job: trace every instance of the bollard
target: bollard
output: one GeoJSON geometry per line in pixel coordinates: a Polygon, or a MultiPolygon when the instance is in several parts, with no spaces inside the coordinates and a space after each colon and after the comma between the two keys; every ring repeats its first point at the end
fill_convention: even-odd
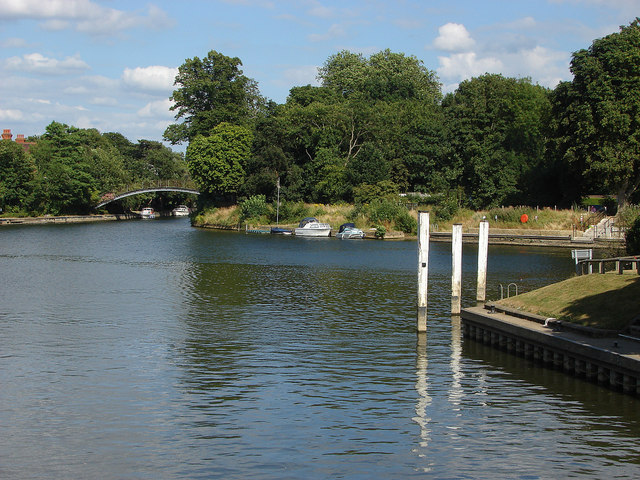
{"type": "Polygon", "coordinates": [[[418,299],[417,332],[426,332],[427,328],[427,298],[428,276],[429,237],[429,212],[420,211],[418,214],[418,299]]]}
{"type": "Polygon", "coordinates": [[[452,228],[452,286],[451,309],[451,315],[460,315],[461,307],[461,287],[462,265],[462,224],[454,224],[452,228]]]}
{"type": "Polygon", "coordinates": [[[489,223],[486,221],[481,221],[479,227],[478,259],[477,286],[477,305],[483,305],[486,300],[486,281],[488,257],[488,241],[489,223]]]}

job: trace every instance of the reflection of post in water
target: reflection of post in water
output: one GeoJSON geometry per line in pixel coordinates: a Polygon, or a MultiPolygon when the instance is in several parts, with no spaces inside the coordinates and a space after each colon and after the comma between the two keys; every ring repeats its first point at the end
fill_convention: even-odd
{"type": "MultiPolygon", "coordinates": [[[[451,359],[450,363],[452,374],[452,379],[451,386],[448,397],[450,402],[454,405],[454,411],[460,411],[459,407],[464,394],[462,386],[462,379],[464,375],[461,367],[462,345],[461,320],[459,316],[452,316],[451,321],[451,359]]],[[[459,412],[456,416],[460,416],[459,412]]]]}
{"type": "MultiPolygon", "coordinates": [[[[418,396],[415,410],[416,415],[413,419],[420,427],[420,436],[421,440],[419,445],[421,449],[428,447],[431,437],[431,430],[429,426],[431,419],[428,415],[428,409],[432,402],[432,398],[429,395],[427,369],[428,364],[427,357],[427,335],[421,332],[418,336],[416,352],[416,382],[415,387],[418,393],[418,396]]],[[[424,455],[420,451],[419,455],[424,455]]]]}

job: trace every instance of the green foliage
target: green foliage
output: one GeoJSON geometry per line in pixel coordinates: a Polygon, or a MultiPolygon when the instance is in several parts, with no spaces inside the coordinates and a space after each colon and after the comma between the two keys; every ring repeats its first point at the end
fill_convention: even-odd
{"type": "MultiPolygon", "coordinates": [[[[295,223],[306,217],[317,215],[317,211],[309,207],[302,202],[295,202],[281,201],[279,209],[279,221],[282,223],[295,223]]],[[[271,221],[275,221],[276,210],[275,204],[271,210],[271,221]]]]}
{"type": "Polygon", "coordinates": [[[384,238],[385,235],[387,230],[386,229],[383,225],[376,225],[374,226],[375,230],[375,234],[374,232],[375,237],[380,239],[384,238]]]}
{"type": "Polygon", "coordinates": [[[239,203],[240,211],[241,211],[240,216],[241,220],[256,219],[262,216],[267,214],[269,211],[269,207],[266,201],[266,197],[263,195],[255,195],[239,203]]]}
{"type": "Polygon", "coordinates": [[[449,176],[450,186],[460,185],[464,187],[466,194],[465,204],[477,209],[513,202],[525,202],[527,197],[527,188],[531,174],[541,163],[544,157],[545,127],[550,111],[548,92],[543,88],[533,84],[527,79],[513,79],[494,74],[486,74],[480,77],[462,82],[454,93],[447,96],[443,102],[444,112],[449,131],[449,139],[453,152],[453,160],[445,171],[445,180],[449,176]]]}
{"type": "Polygon", "coordinates": [[[630,228],[626,231],[626,249],[627,253],[631,255],[635,255],[640,254],[640,217],[637,217],[630,228]]]}
{"type": "Polygon", "coordinates": [[[187,60],[180,67],[174,83],[180,87],[173,91],[171,98],[175,104],[170,109],[176,112],[176,120],[183,119],[183,123],[169,126],[165,132],[164,138],[173,144],[194,140],[199,135],[206,137],[211,135],[216,126],[224,122],[241,125],[249,125],[264,103],[259,94],[256,82],[245,76],[240,68],[243,64],[238,57],[231,58],[213,50],[203,59],[196,57],[187,60]]]}
{"type": "Polygon", "coordinates": [[[394,219],[395,226],[398,230],[407,234],[413,234],[417,232],[417,226],[418,228],[417,220],[405,209],[399,210],[394,219]]]}
{"type": "Polygon", "coordinates": [[[330,88],[345,98],[362,96],[371,100],[387,100],[414,99],[436,103],[440,98],[440,85],[434,72],[429,70],[424,66],[422,61],[413,56],[406,56],[401,53],[394,53],[387,49],[370,56],[367,60],[363,55],[350,52],[344,50],[330,57],[319,70],[319,77],[323,85],[330,88]]]}
{"type": "Polygon", "coordinates": [[[188,167],[192,177],[197,184],[201,192],[205,192],[212,195],[227,195],[236,193],[242,182],[245,174],[243,164],[249,156],[251,144],[251,134],[246,128],[225,123],[221,123],[213,129],[212,134],[206,137],[200,135],[193,139],[187,148],[186,155],[188,167]]]}
{"type": "Polygon", "coordinates": [[[555,99],[557,119],[554,136],[558,155],[575,170],[583,174],[582,182],[594,189],[593,193],[613,193],[617,195],[618,205],[622,207],[640,184],[640,95],[640,18],[636,18],[630,25],[621,27],[619,32],[594,41],[590,47],[573,53],[570,69],[574,77],[572,82],[562,83],[556,88],[555,99]]]}
{"type": "Polygon", "coordinates": [[[434,214],[437,220],[447,221],[453,218],[459,209],[459,201],[457,197],[453,194],[449,194],[440,197],[436,203],[434,210],[434,214]]]}
{"type": "Polygon", "coordinates": [[[18,144],[7,140],[2,140],[0,143],[0,205],[2,212],[13,211],[20,211],[26,209],[30,193],[33,187],[33,182],[35,178],[35,165],[30,155],[18,144]]]}
{"type": "Polygon", "coordinates": [[[398,189],[397,185],[390,181],[381,181],[373,185],[369,184],[362,184],[354,188],[354,200],[356,204],[366,204],[378,199],[389,197],[396,197],[398,193],[398,189]]]}
{"type": "Polygon", "coordinates": [[[617,216],[617,220],[618,226],[625,228],[630,228],[639,217],[640,219],[640,205],[626,205],[625,207],[619,210],[617,216]]]}

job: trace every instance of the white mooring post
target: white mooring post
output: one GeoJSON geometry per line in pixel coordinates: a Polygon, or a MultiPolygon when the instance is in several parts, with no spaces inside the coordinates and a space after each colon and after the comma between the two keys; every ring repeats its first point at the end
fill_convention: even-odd
{"type": "Polygon", "coordinates": [[[483,305],[486,300],[486,281],[488,257],[488,243],[489,225],[488,221],[481,221],[479,227],[478,259],[477,286],[477,305],[483,305]]]}
{"type": "Polygon", "coordinates": [[[462,224],[454,224],[452,228],[452,286],[451,309],[451,315],[459,315],[461,310],[461,288],[462,266],[462,224]]]}
{"type": "Polygon", "coordinates": [[[426,332],[427,328],[427,298],[428,276],[429,237],[429,212],[420,211],[418,214],[418,298],[417,329],[418,332],[426,332]]]}

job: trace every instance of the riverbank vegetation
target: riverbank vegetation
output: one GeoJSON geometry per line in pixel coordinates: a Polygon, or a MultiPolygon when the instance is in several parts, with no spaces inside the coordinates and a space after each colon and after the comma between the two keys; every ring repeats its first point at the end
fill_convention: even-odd
{"type": "Polygon", "coordinates": [[[638,317],[637,307],[640,296],[640,278],[636,272],[626,271],[622,276],[612,272],[579,276],[498,302],[506,306],[549,317],[590,327],[623,331],[638,317]]]}
{"type": "Polygon", "coordinates": [[[571,231],[574,227],[579,226],[581,213],[573,210],[537,209],[533,207],[510,207],[482,210],[458,209],[454,215],[441,212],[436,205],[425,203],[419,204],[413,203],[402,197],[391,197],[362,204],[307,204],[300,202],[281,202],[279,209],[275,203],[267,203],[265,196],[254,196],[234,206],[211,208],[201,211],[193,217],[192,221],[195,226],[243,227],[244,225],[255,226],[279,226],[295,227],[302,218],[312,216],[336,229],[343,223],[352,222],[364,230],[375,230],[383,233],[390,232],[401,232],[407,235],[416,235],[418,210],[429,211],[432,229],[438,231],[451,231],[452,224],[457,223],[462,224],[465,231],[474,231],[482,219],[489,220],[492,229],[508,229],[522,233],[537,232],[571,231]],[[521,222],[524,214],[530,219],[525,223],[521,222]]]}
{"type": "MultiPolygon", "coordinates": [[[[84,214],[91,213],[103,194],[120,190],[125,185],[151,183],[161,179],[187,180],[189,177],[183,155],[174,152],[159,142],[141,140],[135,145],[118,133],[100,133],[94,129],[81,129],[55,122],[51,122],[42,136],[27,139],[26,145],[8,140],[0,141],[0,201],[1,213],[6,216],[84,214]]],[[[154,197],[148,194],[128,198],[113,206],[119,211],[134,209],[150,203],[154,197]]]]}
{"type": "MultiPolygon", "coordinates": [[[[386,50],[368,56],[343,50],[329,57],[318,71],[319,85],[294,86],[283,105],[263,98],[255,81],[242,74],[242,61],[212,50],[205,58],[193,57],[180,66],[171,98],[176,121],[164,131],[165,141],[187,145],[185,158],[156,142],[141,141],[135,145],[116,133],[103,133],[52,123],[28,151],[5,139],[0,146],[0,206],[4,212],[36,214],[86,213],[102,196],[122,189],[125,185],[148,179],[193,179],[200,192],[197,220],[221,214],[223,207],[239,206],[238,219],[274,224],[273,207],[278,195],[283,200],[280,213],[285,222],[298,220],[307,213],[321,218],[325,214],[308,205],[353,205],[348,212],[335,217],[407,232],[416,228],[411,208],[427,206],[439,226],[453,221],[475,210],[498,224],[523,227],[518,210],[501,208],[510,205],[524,205],[530,221],[524,228],[535,228],[549,209],[578,207],[588,194],[602,195],[610,214],[619,206],[640,201],[640,115],[640,19],[574,53],[570,64],[574,79],[549,90],[528,79],[487,74],[461,82],[455,91],[444,95],[436,74],[415,57],[386,50]],[[398,196],[413,191],[414,197],[398,196]]],[[[110,208],[127,209],[150,202],[152,197],[135,197],[110,208]]]]}

